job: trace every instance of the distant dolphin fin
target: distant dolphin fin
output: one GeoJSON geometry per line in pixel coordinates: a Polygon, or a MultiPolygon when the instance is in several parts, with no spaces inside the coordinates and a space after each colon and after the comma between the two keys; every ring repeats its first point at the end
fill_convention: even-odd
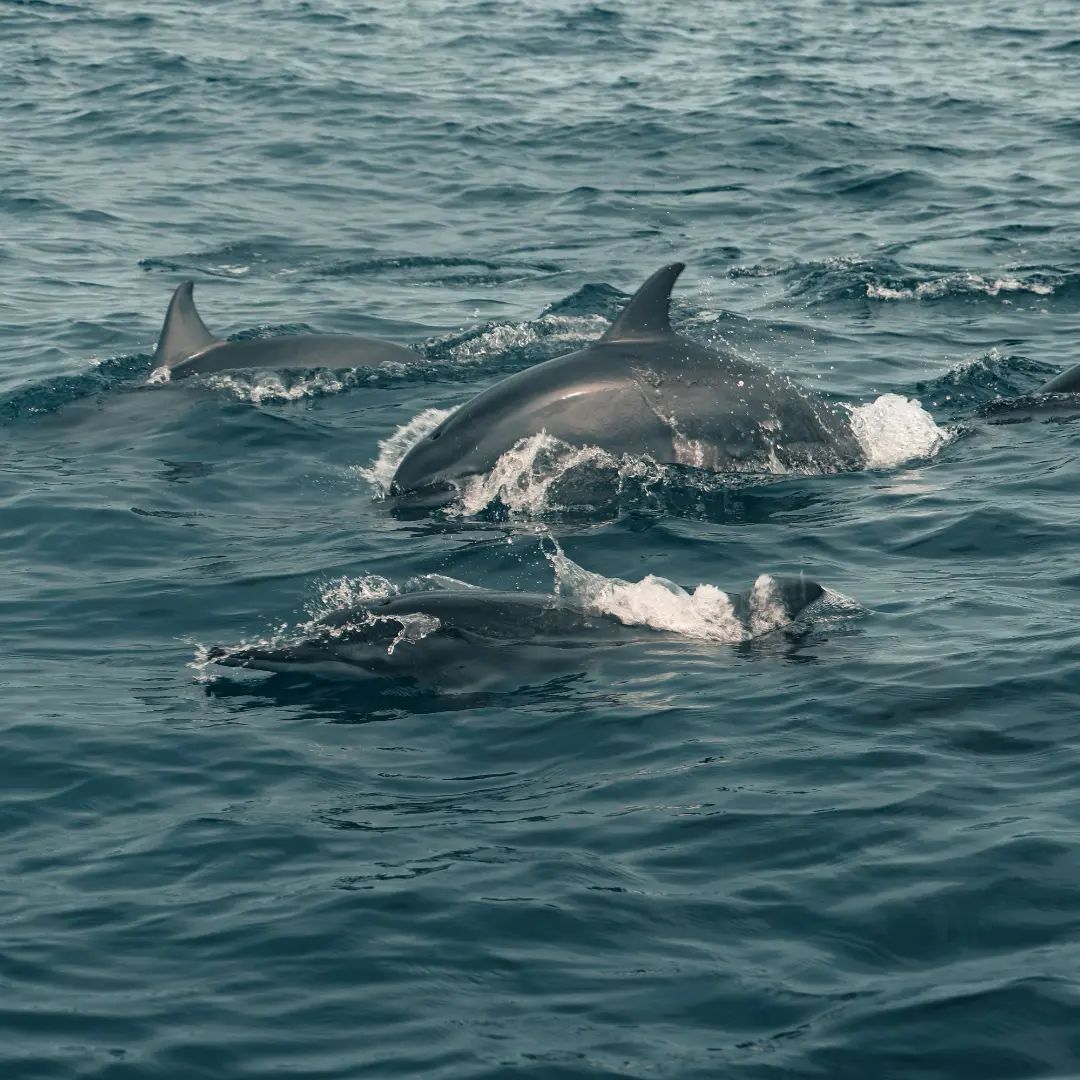
{"type": "Polygon", "coordinates": [[[1080,364],[1057,375],[1035,391],[1036,394],[1057,393],[1075,393],[1080,392],[1080,364]]]}
{"type": "Polygon", "coordinates": [[[220,341],[207,328],[198,314],[193,301],[193,282],[187,280],[177,288],[169,305],[153,360],[155,367],[172,367],[193,355],[220,341]]]}
{"type": "Polygon", "coordinates": [[[668,265],[655,272],[633,295],[615,321],[600,340],[606,342],[661,337],[672,333],[669,316],[671,289],[684,268],[684,263],[677,262],[668,265]]]}

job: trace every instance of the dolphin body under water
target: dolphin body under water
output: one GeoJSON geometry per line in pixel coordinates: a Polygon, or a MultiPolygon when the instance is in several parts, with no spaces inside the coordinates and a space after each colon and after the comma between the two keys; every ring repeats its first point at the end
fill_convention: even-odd
{"type": "Polygon", "coordinates": [[[864,466],[866,457],[851,428],[848,413],[778,373],[718,348],[707,348],[673,331],[669,321],[670,291],[685,265],[676,262],[655,272],[630,299],[614,323],[597,343],[509,376],[459,407],[402,458],[391,484],[392,494],[447,498],[468,477],[489,472],[501,456],[525,438],[544,432],[573,446],[597,446],[613,454],[647,455],[658,463],[689,465],[717,472],[829,472],[864,466]]]}
{"type": "Polygon", "coordinates": [[[229,341],[217,338],[207,328],[196,310],[193,299],[194,282],[186,281],[176,289],[169,305],[153,360],[154,369],[167,368],[172,378],[196,374],[207,374],[238,369],[345,368],[376,365],[385,361],[415,363],[418,355],[408,348],[385,341],[348,335],[309,334],[229,341]]]}
{"type": "MultiPolygon", "coordinates": [[[[317,622],[311,637],[280,647],[211,648],[207,659],[221,665],[281,673],[352,679],[373,676],[398,676],[429,683],[483,681],[486,675],[496,679],[520,674],[527,681],[573,661],[574,649],[668,640],[687,640],[677,634],[640,625],[627,625],[610,615],[595,612],[553,595],[462,587],[409,593],[366,605],[345,608],[317,622]]],[[[826,593],[818,583],[803,579],[766,579],[770,584],[763,590],[758,586],[741,595],[728,595],[734,615],[750,637],[788,624],[826,593]],[[768,623],[755,629],[764,602],[768,623]]]]}

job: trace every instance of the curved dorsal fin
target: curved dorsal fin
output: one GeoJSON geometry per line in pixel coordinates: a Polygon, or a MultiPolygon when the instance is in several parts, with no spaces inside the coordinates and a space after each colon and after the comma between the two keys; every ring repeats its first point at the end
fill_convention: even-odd
{"type": "Polygon", "coordinates": [[[1075,393],[1080,392],[1080,365],[1060,373],[1035,391],[1036,394],[1057,393],[1075,393]]]}
{"type": "Polygon", "coordinates": [[[193,282],[185,281],[176,289],[169,305],[153,360],[155,367],[172,367],[220,340],[209,331],[198,314],[193,301],[193,282]]]}
{"type": "Polygon", "coordinates": [[[684,263],[677,262],[668,265],[655,272],[633,295],[615,321],[600,340],[604,342],[661,337],[672,333],[669,318],[670,294],[676,280],[684,268],[684,263]]]}

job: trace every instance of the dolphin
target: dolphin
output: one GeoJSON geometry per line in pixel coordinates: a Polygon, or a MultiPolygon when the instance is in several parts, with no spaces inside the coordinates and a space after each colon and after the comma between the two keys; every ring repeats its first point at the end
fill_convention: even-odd
{"type": "Polygon", "coordinates": [[[168,308],[153,360],[153,370],[165,368],[173,378],[196,374],[206,374],[239,369],[342,368],[376,365],[385,361],[415,363],[418,355],[406,347],[380,340],[347,335],[309,334],[229,341],[215,337],[207,328],[196,310],[193,299],[194,282],[185,281],[175,291],[168,308]]]}
{"type": "Polygon", "coordinates": [[[685,265],[675,262],[658,270],[638,289],[600,340],[580,351],[552,359],[505,378],[458,408],[402,457],[392,482],[391,494],[450,499],[466,478],[489,472],[501,456],[525,438],[544,432],[569,444],[597,446],[616,455],[647,455],[660,464],[690,465],[717,472],[829,472],[861,467],[866,458],[844,411],[786,377],[720,348],[707,348],[672,330],[669,315],[671,289],[685,265]]]}
{"type": "MultiPolygon", "coordinates": [[[[527,682],[542,672],[565,667],[581,649],[656,641],[687,640],[676,633],[623,623],[616,617],[555,595],[458,587],[408,593],[368,604],[345,608],[315,623],[307,637],[289,644],[211,649],[206,660],[228,667],[336,678],[396,676],[437,684],[449,680],[460,683],[464,672],[473,683],[520,674],[527,682]]],[[[774,630],[791,622],[826,593],[820,585],[807,579],[762,579],[742,595],[727,595],[744,639],[774,630]]]]}
{"type": "Polygon", "coordinates": [[[1033,392],[1038,395],[1047,394],[1075,394],[1080,393],[1080,364],[1072,368],[1060,373],[1033,392]]]}
{"type": "Polygon", "coordinates": [[[997,398],[978,406],[976,415],[995,425],[1017,424],[1037,420],[1045,422],[1059,422],[1075,420],[1080,414],[1080,364],[1058,374],[1033,391],[1015,397],[997,398]]]}

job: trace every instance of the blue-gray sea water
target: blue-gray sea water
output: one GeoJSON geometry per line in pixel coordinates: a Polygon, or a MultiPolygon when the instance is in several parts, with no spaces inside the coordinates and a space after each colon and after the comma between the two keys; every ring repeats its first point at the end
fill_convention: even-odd
{"type": "Polygon", "coordinates": [[[937,3],[409,0],[403,3],[0,0],[0,1075],[6,1080],[720,1077],[1059,1078],[1080,1074],[1079,425],[1000,407],[1080,358],[1080,19],[1072,0],[937,3]],[[404,516],[377,495],[382,442],[429,409],[446,410],[505,375],[594,339],[648,272],[677,258],[689,264],[676,292],[674,320],[691,338],[721,342],[853,405],[919,400],[941,440],[863,472],[747,484],[611,485],[606,505],[566,509],[536,461],[487,506],[404,516]],[[604,578],[744,590],[761,574],[805,574],[850,599],[841,613],[740,645],[687,636],[654,648],[570,652],[560,675],[460,689],[213,672],[198,663],[208,646],[274,635],[366,587],[435,574],[497,588],[551,591],[554,543],[577,565],[604,578]],[[190,277],[205,321],[222,335],[361,332],[415,347],[416,366],[146,383],[169,294],[190,277]]]}

